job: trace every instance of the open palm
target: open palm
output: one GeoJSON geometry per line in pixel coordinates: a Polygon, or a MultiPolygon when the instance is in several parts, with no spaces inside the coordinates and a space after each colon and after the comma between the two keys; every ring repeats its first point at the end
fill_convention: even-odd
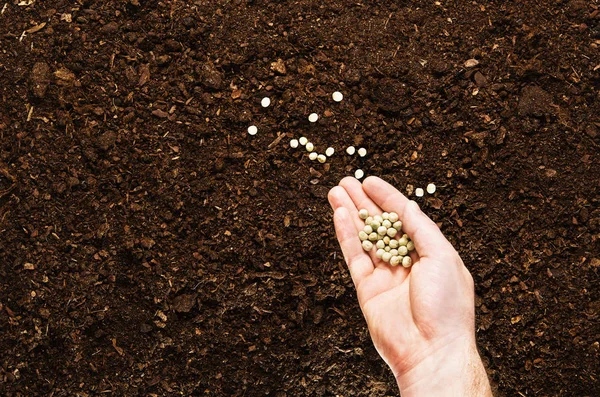
{"type": "Polygon", "coordinates": [[[472,277],[451,244],[446,240],[435,223],[422,213],[416,204],[408,199],[392,186],[377,177],[368,177],[362,185],[357,179],[347,177],[329,192],[329,200],[334,210],[334,220],[337,236],[357,290],[358,299],[376,349],[398,377],[409,373],[437,352],[458,341],[474,344],[474,297],[472,277]],[[403,229],[415,243],[416,251],[411,253],[413,266],[408,269],[398,266],[393,267],[377,258],[373,252],[368,253],[363,250],[358,235],[364,224],[358,216],[358,209],[366,208],[371,215],[380,214],[384,211],[398,213],[403,223],[403,229]]]}

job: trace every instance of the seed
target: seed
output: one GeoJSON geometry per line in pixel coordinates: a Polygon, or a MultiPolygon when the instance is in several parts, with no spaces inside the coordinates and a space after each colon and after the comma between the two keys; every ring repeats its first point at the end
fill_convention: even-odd
{"type": "Polygon", "coordinates": [[[334,148],[330,147],[326,149],[325,154],[327,157],[331,157],[334,153],[335,152],[334,148]]]}
{"type": "Polygon", "coordinates": [[[352,146],[350,146],[346,148],[346,151],[348,155],[353,155],[355,152],[356,151],[354,147],[352,146]]]}
{"type": "Polygon", "coordinates": [[[436,190],[436,188],[435,184],[431,183],[427,185],[426,189],[429,194],[434,194],[436,190]]]}
{"type": "Polygon", "coordinates": [[[364,148],[359,148],[358,151],[358,155],[361,157],[365,157],[367,153],[367,150],[364,148]]]}
{"type": "Polygon", "coordinates": [[[382,225],[388,228],[391,228],[392,227],[392,223],[387,219],[384,218],[383,223],[382,221],[382,225]]]}
{"type": "Polygon", "coordinates": [[[361,209],[358,214],[360,218],[361,219],[365,220],[366,219],[369,217],[368,210],[366,209],[361,209]]]}
{"type": "Polygon", "coordinates": [[[357,169],[355,172],[355,177],[356,179],[360,179],[364,177],[364,171],[360,169],[357,169]]]}
{"type": "Polygon", "coordinates": [[[360,240],[363,241],[368,240],[368,238],[369,234],[364,231],[360,231],[358,235],[360,240]]]}
{"type": "Polygon", "coordinates": [[[363,230],[365,233],[369,234],[373,232],[373,228],[369,225],[366,225],[363,230]]]}
{"type": "Polygon", "coordinates": [[[365,220],[365,224],[370,225],[372,223],[373,219],[371,216],[368,216],[365,220]]]}
{"type": "Polygon", "coordinates": [[[370,224],[371,227],[375,230],[381,226],[381,223],[375,220],[373,220],[370,224]]]}
{"type": "Polygon", "coordinates": [[[269,106],[271,103],[271,102],[270,98],[266,97],[264,97],[261,101],[261,106],[265,108],[269,106]]]}
{"type": "Polygon", "coordinates": [[[318,155],[316,152],[311,152],[309,155],[309,159],[314,161],[315,160],[317,159],[318,155]]]}
{"type": "Polygon", "coordinates": [[[381,216],[382,216],[382,219],[387,220],[389,219],[389,213],[387,212],[383,212],[381,216]]]}
{"type": "Polygon", "coordinates": [[[384,236],[382,240],[383,240],[386,245],[389,245],[391,240],[389,236],[384,236]]]}
{"type": "Polygon", "coordinates": [[[317,157],[317,160],[321,163],[325,163],[327,159],[325,155],[321,154],[320,153],[317,157]]]}
{"type": "Polygon", "coordinates": [[[343,99],[343,94],[340,92],[337,91],[332,94],[333,101],[334,100],[336,102],[341,102],[343,99]]]}
{"type": "Polygon", "coordinates": [[[388,236],[392,238],[395,237],[398,232],[395,228],[391,228],[391,227],[386,230],[388,236]]]}
{"type": "Polygon", "coordinates": [[[382,256],[381,260],[382,259],[385,262],[389,262],[392,256],[389,252],[385,252],[382,256]]]}
{"type": "Polygon", "coordinates": [[[314,146],[311,142],[307,142],[306,145],[306,149],[308,152],[312,152],[314,150],[314,146]]]}
{"type": "Polygon", "coordinates": [[[383,249],[378,249],[376,252],[376,257],[380,259],[381,259],[383,255],[385,252],[385,250],[383,249]]]}
{"type": "Polygon", "coordinates": [[[389,251],[392,256],[397,256],[399,251],[396,249],[390,249],[390,251],[389,251]]]}
{"type": "Polygon", "coordinates": [[[408,254],[408,250],[406,246],[400,246],[398,249],[398,251],[399,255],[404,256],[406,256],[408,254]]]}
{"type": "Polygon", "coordinates": [[[415,195],[418,197],[423,197],[424,193],[424,192],[422,188],[416,188],[415,191],[415,195]]]}
{"type": "Polygon", "coordinates": [[[402,223],[401,221],[397,221],[393,223],[392,228],[393,226],[396,230],[400,231],[402,227],[402,223]]]}
{"type": "Polygon", "coordinates": [[[398,256],[392,256],[392,258],[390,260],[390,265],[395,266],[399,265],[402,261],[402,257],[398,256]]]}
{"type": "Polygon", "coordinates": [[[369,251],[373,248],[373,244],[372,242],[368,240],[364,240],[362,243],[362,246],[365,251],[369,251]]]}
{"type": "Polygon", "coordinates": [[[311,113],[308,117],[309,122],[314,123],[318,120],[319,117],[318,114],[314,113],[311,113]]]}
{"type": "Polygon", "coordinates": [[[298,140],[297,139],[294,139],[290,140],[290,146],[293,148],[297,148],[299,144],[298,140]]]}
{"type": "Polygon", "coordinates": [[[382,223],[383,222],[383,218],[379,215],[375,215],[374,218],[374,220],[380,223],[382,223]]]}
{"type": "Polygon", "coordinates": [[[303,146],[307,144],[308,143],[308,139],[306,137],[303,137],[299,138],[299,141],[300,145],[304,145],[303,146]]]}
{"type": "Polygon", "coordinates": [[[394,239],[391,239],[389,243],[389,246],[393,249],[395,249],[399,247],[398,240],[394,239]]]}
{"type": "Polygon", "coordinates": [[[409,241],[406,246],[407,250],[410,251],[411,251],[415,250],[415,246],[413,241],[409,241]]]}
{"type": "Polygon", "coordinates": [[[385,244],[383,241],[384,240],[378,240],[376,243],[376,247],[379,249],[384,249],[386,245],[385,244]]]}
{"type": "Polygon", "coordinates": [[[410,256],[404,256],[404,258],[402,260],[402,266],[406,268],[410,267],[412,264],[412,258],[411,260],[410,256]]]}
{"type": "Polygon", "coordinates": [[[384,236],[387,232],[388,229],[384,226],[381,226],[377,228],[377,233],[382,236],[384,236]]]}
{"type": "Polygon", "coordinates": [[[257,127],[253,125],[248,127],[248,134],[252,135],[256,135],[258,131],[257,127]]]}
{"type": "Polygon", "coordinates": [[[389,218],[390,222],[394,223],[398,221],[399,219],[399,218],[398,214],[394,212],[390,212],[389,214],[389,218]]]}
{"type": "Polygon", "coordinates": [[[386,246],[385,245],[384,250],[387,252],[391,251],[391,248],[388,246],[386,246]]]}
{"type": "Polygon", "coordinates": [[[369,240],[372,241],[377,241],[379,238],[378,234],[375,232],[374,232],[369,235],[369,240]]]}
{"type": "Polygon", "coordinates": [[[408,242],[408,239],[406,237],[402,236],[398,241],[399,245],[402,246],[407,246],[408,242]]]}

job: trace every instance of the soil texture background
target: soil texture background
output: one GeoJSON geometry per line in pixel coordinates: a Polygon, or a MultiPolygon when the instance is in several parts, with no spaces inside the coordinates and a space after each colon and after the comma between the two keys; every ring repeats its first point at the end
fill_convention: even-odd
{"type": "Polygon", "coordinates": [[[333,228],[326,192],[357,168],[386,179],[405,193],[434,181],[437,193],[417,199],[458,250],[476,280],[477,342],[498,396],[600,396],[600,153],[600,4],[596,1],[405,1],[350,2],[339,0],[257,1],[247,0],[189,1],[6,1],[0,2],[0,394],[4,396],[263,396],[398,396],[393,377],[372,346],[333,228]],[[331,145],[337,152],[325,165],[309,161],[305,151],[289,148],[289,139],[307,136],[321,152],[331,145]],[[342,151],[349,145],[368,148],[367,157],[349,156],[342,151]],[[331,93],[338,90],[346,96],[340,104],[331,101],[331,93]],[[322,116],[314,125],[306,120],[312,111],[322,116]],[[268,109],[259,107],[264,95],[273,101],[268,109]],[[260,130],[254,137],[245,132],[252,123],[260,130]]]}

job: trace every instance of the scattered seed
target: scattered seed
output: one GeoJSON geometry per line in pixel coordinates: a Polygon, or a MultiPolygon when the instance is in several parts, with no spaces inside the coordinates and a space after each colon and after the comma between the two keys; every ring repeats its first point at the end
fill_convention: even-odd
{"type": "Polygon", "coordinates": [[[299,141],[300,145],[304,145],[303,146],[307,144],[308,143],[308,139],[306,137],[303,137],[299,138],[299,141]]]}
{"type": "Polygon", "coordinates": [[[360,218],[360,219],[365,220],[369,217],[368,210],[366,209],[361,209],[358,214],[360,218]]]}
{"type": "Polygon", "coordinates": [[[410,267],[412,264],[412,258],[411,260],[410,256],[404,256],[402,260],[402,266],[406,268],[410,267]]]}
{"type": "Polygon", "coordinates": [[[297,148],[299,144],[298,140],[297,139],[294,139],[290,140],[290,146],[293,148],[297,148]]]}
{"type": "Polygon", "coordinates": [[[364,171],[360,169],[357,169],[355,172],[355,177],[356,179],[360,179],[364,177],[364,171]]]}
{"type": "Polygon", "coordinates": [[[427,185],[426,189],[429,194],[434,194],[436,190],[436,188],[435,184],[431,183],[427,185]]]}
{"type": "Polygon", "coordinates": [[[321,163],[325,163],[327,158],[326,157],[325,155],[321,154],[320,154],[317,156],[317,160],[321,163]]]}
{"type": "Polygon", "coordinates": [[[365,157],[367,153],[367,150],[364,148],[359,148],[358,151],[358,155],[361,157],[365,157]]]}
{"type": "Polygon", "coordinates": [[[348,155],[354,155],[354,154],[356,150],[354,146],[350,146],[346,148],[346,151],[348,155]]]}
{"type": "Polygon", "coordinates": [[[326,149],[325,154],[327,157],[331,157],[334,153],[334,148],[330,147],[326,149]]]}
{"type": "Polygon", "coordinates": [[[261,101],[261,106],[265,108],[269,106],[271,103],[271,101],[269,97],[264,97],[261,101]]]}
{"type": "Polygon", "coordinates": [[[316,152],[311,152],[309,155],[309,159],[314,161],[315,160],[317,159],[318,155],[316,152]]]}
{"type": "Polygon", "coordinates": [[[312,152],[314,150],[314,146],[311,142],[307,142],[305,146],[307,151],[310,152],[312,152]]]}
{"type": "Polygon", "coordinates": [[[418,197],[423,197],[424,195],[424,190],[421,188],[416,188],[415,191],[415,195],[418,197]]]}
{"type": "Polygon", "coordinates": [[[309,122],[314,123],[318,120],[319,117],[318,114],[314,113],[311,113],[308,117],[309,122]]]}
{"type": "Polygon", "coordinates": [[[369,251],[373,248],[373,244],[372,242],[368,240],[364,240],[362,243],[362,246],[365,251],[369,251]]]}
{"type": "Polygon", "coordinates": [[[333,101],[334,100],[336,102],[341,102],[343,99],[343,94],[341,92],[337,91],[332,94],[333,101]]]}
{"type": "Polygon", "coordinates": [[[252,135],[256,135],[258,131],[257,127],[253,125],[248,127],[248,134],[252,135]]]}

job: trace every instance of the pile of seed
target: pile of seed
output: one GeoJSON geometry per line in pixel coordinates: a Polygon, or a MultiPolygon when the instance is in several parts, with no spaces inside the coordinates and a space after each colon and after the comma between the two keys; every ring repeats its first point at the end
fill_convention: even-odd
{"type": "Polygon", "coordinates": [[[358,234],[364,250],[370,252],[374,246],[377,250],[376,257],[393,266],[401,265],[406,268],[412,267],[412,260],[408,253],[415,249],[414,244],[409,238],[407,234],[402,234],[402,224],[397,213],[393,212],[388,213],[384,212],[380,215],[370,216],[366,209],[359,210],[359,217],[364,220],[365,226],[358,234]]]}

